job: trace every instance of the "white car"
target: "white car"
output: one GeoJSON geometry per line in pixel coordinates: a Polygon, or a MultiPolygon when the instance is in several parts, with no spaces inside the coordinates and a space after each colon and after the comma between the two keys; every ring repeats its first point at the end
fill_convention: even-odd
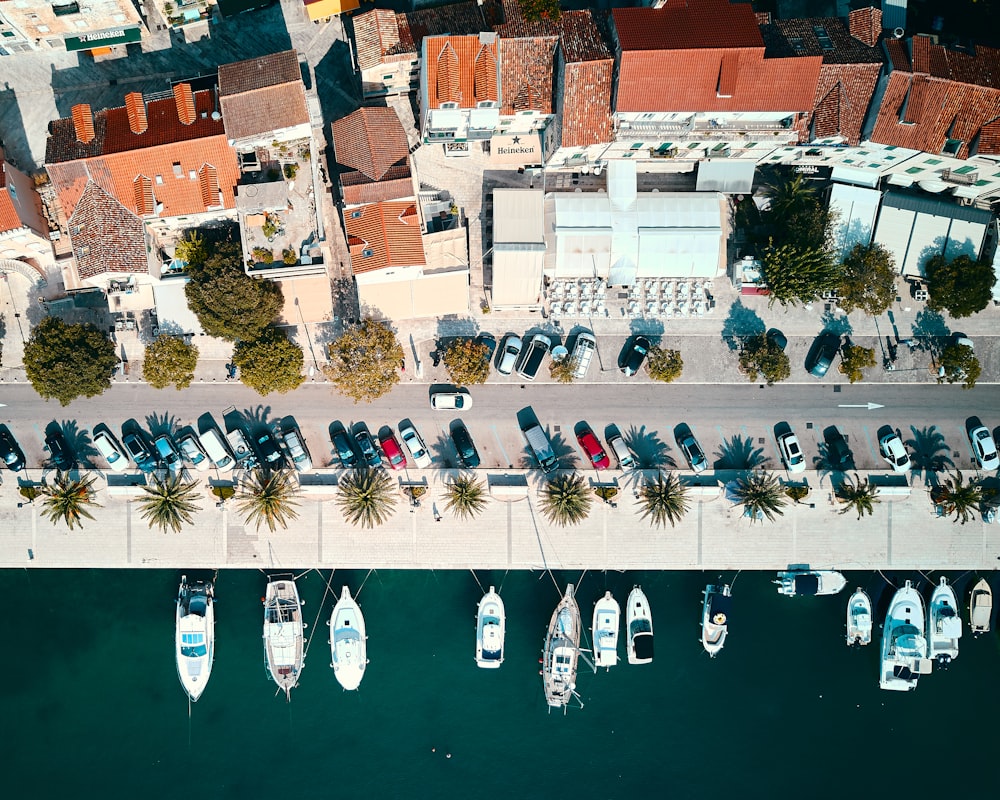
{"type": "Polygon", "coordinates": [[[976,459],[982,469],[989,471],[996,470],[1000,465],[1000,459],[994,439],[989,430],[984,426],[979,426],[970,432],[969,436],[971,441],[976,459]]]}
{"type": "Polygon", "coordinates": [[[194,466],[199,471],[206,471],[211,467],[211,462],[207,455],[193,434],[188,434],[178,439],[178,445],[184,459],[194,466]]]}
{"type": "Polygon", "coordinates": [[[114,438],[109,432],[102,430],[94,434],[94,446],[105,460],[110,468],[116,472],[122,472],[128,469],[129,465],[129,460],[120,444],[114,438]]]}
{"type": "Polygon", "coordinates": [[[439,410],[457,410],[462,411],[470,409],[473,403],[470,393],[466,390],[459,390],[450,392],[435,392],[431,394],[430,400],[432,408],[439,410]]]}
{"type": "Polygon", "coordinates": [[[312,470],[313,466],[310,456],[299,430],[294,427],[289,427],[281,432],[281,437],[286,448],[293,465],[297,471],[303,472],[312,470]]]}
{"type": "Polygon", "coordinates": [[[779,450],[781,458],[789,473],[800,473],[805,471],[806,466],[805,459],[796,435],[791,430],[779,436],[777,440],[779,450]]]}
{"type": "Polygon", "coordinates": [[[399,428],[399,434],[401,438],[411,455],[417,468],[426,469],[431,467],[432,459],[423,440],[412,425],[407,425],[399,428]]]}
{"type": "Polygon", "coordinates": [[[888,432],[880,432],[879,447],[882,456],[895,472],[901,473],[908,472],[911,468],[911,460],[898,434],[889,428],[888,432]]]}

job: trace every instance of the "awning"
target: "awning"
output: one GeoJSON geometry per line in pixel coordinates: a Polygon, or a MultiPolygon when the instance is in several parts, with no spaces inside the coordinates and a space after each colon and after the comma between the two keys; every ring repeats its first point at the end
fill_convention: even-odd
{"type": "Polygon", "coordinates": [[[833,167],[831,174],[831,179],[838,182],[854,184],[871,188],[877,188],[881,174],[855,168],[840,166],[833,167]]]}
{"type": "Polygon", "coordinates": [[[108,47],[115,45],[139,42],[141,38],[141,32],[138,27],[132,28],[121,28],[88,33],[77,36],[67,36],[64,40],[67,51],[93,50],[97,48],[108,47]]]}
{"type": "Polygon", "coordinates": [[[522,166],[532,164],[541,164],[543,160],[541,143],[538,132],[523,134],[494,134],[490,141],[490,162],[496,164],[506,164],[522,166]]]}
{"type": "Polygon", "coordinates": [[[893,173],[888,176],[888,183],[894,185],[904,187],[908,187],[913,184],[913,180],[908,175],[900,173],[893,173]]]}
{"type": "Polygon", "coordinates": [[[697,191],[712,191],[730,194],[749,194],[752,188],[756,164],[752,161],[716,159],[699,162],[696,187],[697,191]]]}

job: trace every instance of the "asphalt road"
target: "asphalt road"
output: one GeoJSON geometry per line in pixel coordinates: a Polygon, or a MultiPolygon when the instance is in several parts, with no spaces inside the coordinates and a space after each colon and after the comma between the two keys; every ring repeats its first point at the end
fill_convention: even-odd
{"type": "MultiPolygon", "coordinates": [[[[1000,385],[984,385],[967,392],[956,386],[861,384],[835,392],[832,384],[761,387],[754,385],[656,385],[643,380],[625,388],[620,384],[552,385],[491,384],[473,389],[474,407],[461,415],[479,448],[484,468],[530,466],[517,422],[533,416],[548,429],[556,451],[568,468],[581,455],[572,434],[583,420],[604,440],[612,423],[619,428],[644,466],[684,466],[674,437],[684,425],[691,429],[716,467],[738,467],[749,460],[770,459],[769,466],[778,466],[774,428],[787,423],[797,432],[811,468],[823,469],[823,431],[834,424],[848,437],[857,469],[883,469],[876,447],[876,430],[887,423],[900,430],[918,468],[929,465],[971,467],[971,454],[965,432],[968,419],[978,414],[991,429],[1000,423],[1000,385]],[[884,406],[869,410],[868,402],[884,406]]],[[[318,468],[334,461],[327,431],[332,420],[367,423],[373,435],[383,426],[410,419],[422,433],[438,466],[458,466],[447,433],[456,413],[430,410],[427,384],[404,384],[371,405],[353,405],[324,384],[308,384],[289,395],[264,398],[238,383],[196,384],[182,392],[154,390],[146,385],[120,383],[98,398],[78,400],[63,409],[55,401],[42,402],[28,385],[6,385],[0,388],[0,420],[7,423],[27,454],[29,466],[40,466],[45,456],[42,441],[47,424],[58,421],[78,453],[103,468],[89,444],[92,427],[103,422],[116,432],[130,419],[152,433],[174,432],[197,423],[207,411],[222,426],[224,409],[234,405],[254,429],[291,416],[300,426],[318,468]]]]}

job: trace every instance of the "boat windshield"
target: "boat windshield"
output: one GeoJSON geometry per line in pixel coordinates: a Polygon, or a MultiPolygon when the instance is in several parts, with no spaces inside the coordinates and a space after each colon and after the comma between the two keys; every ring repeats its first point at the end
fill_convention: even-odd
{"type": "Polygon", "coordinates": [[[181,651],[181,656],[188,658],[195,658],[207,656],[207,647],[204,645],[199,645],[197,646],[182,646],[181,651]]]}
{"type": "Polygon", "coordinates": [[[181,633],[181,656],[189,658],[203,657],[208,654],[204,634],[197,632],[195,633],[181,633]]]}
{"type": "Polygon", "coordinates": [[[794,590],[796,594],[805,596],[816,595],[819,589],[819,580],[816,575],[809,574],[805,575],[796,575],[794,579],[794,590]]]}
{"type": "Polygon", "coordinates": [[[501,650],[488,650],[484,649],[482,652],[482,656],[483,660],[500,660],[501,656],[501,650]]]}
{"type": "Polygon", "coordinates": [[[351,628],[340,628],[335,631],[335,642],[356,641],[360,639],[358,631],[351,628]]]}

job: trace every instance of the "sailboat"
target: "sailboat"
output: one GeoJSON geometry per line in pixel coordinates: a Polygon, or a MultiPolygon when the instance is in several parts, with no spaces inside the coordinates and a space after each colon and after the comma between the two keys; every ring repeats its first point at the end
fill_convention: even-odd
{"type": "Polygon", "coordinates": [[[730,585],[724,584],[720,586],[712,585],[707,586],[704,593],[701,629],[701,641],[706,652],[713,658],[723,649],[728,632],[728,626],[732,603],[730,585]]]}
{"type": "Polygon", "coordinates": [[[290,577],[268,581],[263,601],[264,609],[263,637],[266,663],[270,676],[285,693],[289,701],[291,689],[297,685],[304,662],[304,626],[302,616],[302,606],[294,579],[290,577]]]}
{"type": "Polygon", "coordinates": [[[573,584],[568,584],[564,595],[552,615],[545,640],[542,658],[542,676],[546,701],[549,707],[566,708],[575,690],[579,652],[579,645],[582,627],[580,610],[575,597],[573,584]]]}
{"type": "Polygon", "coordinates": [[[651,663],[653,659],[653,632],[651,614],[647,598],[639,586],[635,586],[629,595],[627,607],[627,621],[628,637],[627,644],[628,660],[630,664],[644,664],[651,663]]]}
{"type": "Polygon", "coordinates": [[[873,622],[872,604],[869,595],[859,586],[849,599],[847,607],[846,639],[848,646],[862,646],[870,644],[872,638],[873,622]]]}
{"type": "Polygon", "coordinates": [[[789,570],[778,572],[778,580],[773,581],[778,587],[777,593],[788,596],[799,596],[830,595],[839,593],[846,584],[846,580],[840,572],[832,570],[789,570]]]}
{"type": "Polygon", "coordinates": [[[980,579],[976,584],[973,589],[970,601],[970,628],[975,636],[989,632],[992,612],[992,590],[986,579],[980,579]]]}
{"type": "Polygon", "coordinates": [[[178,675],[183,688],[192,702],[197,702],[204,690],[210,677],[214,659],[214,584],[200,581],[188,583],[186,576],[182,574],[176,606],[175,634],[176,660],[178,675]]]}
{"type": "Polygon", "coordinates": [[[618,652],[617,648],[620,624],[621,613],[619,604],[609,589],[595,604],[592,625],[594,659],[596,667],[604,667],[608,669],[618,663],[618,652]]]}
{"type": "Polygon", "coordinates": [[[366,651],[366,631],[365,622],[359,606],[352,597],[347,586],[343,586],[342,593],[331,614],[330,624],[331,666],[335,672],[335,677],[344,689],[349,691],[358,689],[368,662],[366,651]]]}
{"type": "Polygon", "coordinates": [[[505,611],[502,599],[491,584],[489,591],[479,601],[477,612],[476,661],[479,668],[499,668],[503,661],[505,632],[505,611]]]}
{"type": "Polygon", "coordinates": [[[932,662],[927,657],[928,647],[924,632],[924,604],[921,596],[908,579],[902,588],[898,589],[892,598],[883,627],[879,685],[881,689],[893,691],[910,691],[915,690],[919,675],[930,673],[932,662]]]}
{"type": "Polygon", "coordinates": [[[942,576],[938,585],[934,588],[928,606],[928,622],[927,637],[929,648],[929,658],[942,667],[949,665],[959,655],[959,640],[962,635],[962,622],[958,611],[956,596],[946,577],[942,576]]]}

